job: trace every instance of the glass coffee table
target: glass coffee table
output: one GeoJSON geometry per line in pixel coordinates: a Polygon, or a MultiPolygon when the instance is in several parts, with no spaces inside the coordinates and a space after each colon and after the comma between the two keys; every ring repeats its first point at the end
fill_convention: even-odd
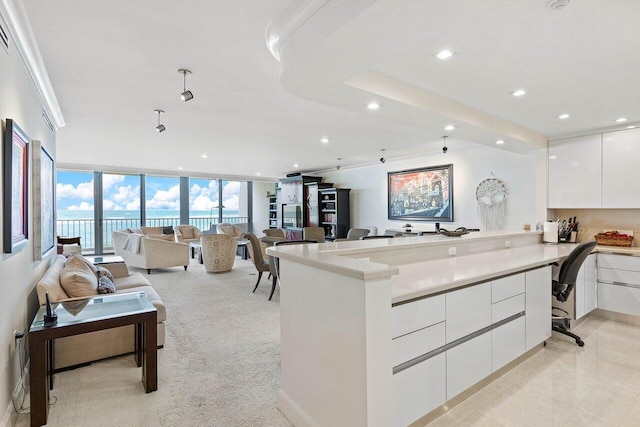
{"type": "Polygon", "coordinates": [[[142,381],[146,393],[157,391],[157,310],[142,291],[138,293],[115,294],[65,301],[51,305],[57,315],[57,322],[53,324],[44,324],[45,305],[40,307],[30,327],[29,334],[31,421],[32,426],[46,425],[49,409],[49,391],[53,388],[54,346],[54,339],[133,324],[135,325],[135,360],[138,367],[142,367],[142,381]]]}

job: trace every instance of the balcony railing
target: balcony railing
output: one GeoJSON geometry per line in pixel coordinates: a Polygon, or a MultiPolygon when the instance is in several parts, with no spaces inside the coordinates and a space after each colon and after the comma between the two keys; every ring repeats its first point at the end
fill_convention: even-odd
{"type": "MultiPolygon", "coordinates": [[[[57,219],[56,230],[58,236],[81,237],[81,243],[84,252],[91,252],[95,247],[95,222],[93,218],[88,219],[57,219]]],[[[104,238],[103,245],[105,251],[112,249],[112,230],[118,230],[140,228],[142,222],[138,219],[103,219],[104,238]]],[[[189,224],[194,226],[203,231],[212,229],[215,230],[215,226],[219,223],[218,218],[204,217],[189,217],[189,224]]],[[[147,218],[145,222],[145,226],[175,226],[180,225],[180,218],[165,217],[167,218],[147,218]]],[[[221,222],[233,224],[248,224],[249,217],[223,217],[221,222]]]]}

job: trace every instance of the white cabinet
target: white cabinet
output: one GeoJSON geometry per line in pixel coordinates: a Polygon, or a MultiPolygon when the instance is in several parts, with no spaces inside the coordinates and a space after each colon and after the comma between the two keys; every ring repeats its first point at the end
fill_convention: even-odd
{"type": "Polygon", "coordinates": [[[525,274],[517,274],[492,281],[492,303],[504,300],[525,292],[525,274]]]}
{"type": "Polygon", "coordinates": [[[525,346],[526,324],[525,317],[523,316],[501,326],[491,331],[492,337],[492,372],[494,372],[525,353],[525,346]]]}
{"type": "Polygon", "coordinates": [[[597,304],[598,308],[615,312],[633,315],[640,316],[640,258],[626,255],[598,254],[597,263],[597,304]]]}
{"type": "Polygon", "coordinates": [[[446,298],[446,341],[449,343],[479,330],[491,324],[491,282],[472,286],[445,294],[446,298]]]}
{"type": "Polygon", "coordinates": [[[406,426],[410,424],[446,402],[447,398],[446,391],[446,357],[444,352],[426,360],[398,373],[393,375],[392,385],[393,389],[393,426],[406,426]]]}
{"type": "Polygon", "coordinates": [[[392,337],[394,338],[435,324],[445,320],[445,295],[438,295],[440,296],[431,297],[393,307],[391,316],[392,326],[392,337]]]}
{"type": "Polygon", "coordinates": [[[446,352],[447,392],[447,400],[451,399],[463,391],[490,375],[492,366],[491,360],[492,354],[491,337],[491,333],[488,332],[452,348],[446,352]]]}
{"type": "Polygon", "coordinates": [[[592,311],[596,308],[597,281],[596,274],[596,254],[591,254],[585,260],[579,271],[574,291],[575,303],[575,318],[579,319],[592,311]]]}
{"type": "MultiPolygon", "coordinates": [[[[560,208],[602,208],[602,135],[598,134],[549,142],[549,167],[548,174],[549,196],[548,205],[549,209],[560,208]]],[[[620,190],[626,188],[622,186],[620,190]]]]}
{"type": "Polygon", "coordinates": [[[392,340],[392,362],[394,367],[427,353],[435,349],[445,345],[445,330],[444,321],[437,324],[396,338],[392,340]]]}
{"type": "Polygon", "coordinates": [[[539,344],[551,336],[551,267],[546,267],[534,270],[525,273],[526,287],[526,338],[525,342],[527,351],[539,344]]]}
{"type": "Polygon", "coordinates": [[[640,208],[640,169],[637,162],[640,158],[640,128],[621,131],[604,133],[603,138],[602,174],[603,178],[602,191],[604,208],[640,208]]]}

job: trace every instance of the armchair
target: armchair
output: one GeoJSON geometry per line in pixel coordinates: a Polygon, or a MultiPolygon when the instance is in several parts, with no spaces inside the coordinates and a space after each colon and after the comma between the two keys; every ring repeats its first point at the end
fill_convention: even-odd
{"type": "Polygon", "coordinates": [[[237,227],[231,224],[227,223],[221,223],[216,225],[216,229],[218,234],[225,234],[229,235],[233,237],[237,240],[242,240],[244,235],[244,231],[237,227]]]}
{"type": "Polygon", "coordinates": [[[175,240],[178,242],[187,243],[200,241],[200,236],[201,238],[202,233],[197,227],[190,225],[179,225],[174,228],[175,234],[175,240]]]}
{"type": "Polygon", "coordinates": [[[224,234],[205,234],[200,237],[201,245],[202,255],[206,271],[216,273],[229,271],[233,268],[238,242],[231,236],[224,234]]]}
{"type": "Polygon", "coordinates": [[[189,262],[189,244],[160,239],[138,234],[134,234],[122,231],[112,231],[112,240],[115,254],[121,256],[128,266],[136,267],[146,269],[149,275],[152,268],[163,268],[168,267],[183,266],[186,272],[189,262]],[[131,246],[130,235],[137,241],[131,246]],[[125,246],[132,248],[125,250],[125,246]]]}

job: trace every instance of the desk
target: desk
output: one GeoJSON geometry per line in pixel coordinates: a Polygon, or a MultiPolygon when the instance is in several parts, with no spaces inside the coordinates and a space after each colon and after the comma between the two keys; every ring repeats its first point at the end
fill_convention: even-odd
{"type": "Polygon", "coordinates": [[[55,339],[80,334],[133,324],[135,325],[135,360],[138,367],[142,366],[142,381],[146,393],[157,391],[157,311],[143,292],[94,297],[53,304],[58,317],[57,323],[49,326],[44,324],[43,318],[45,307],[40,307],[29,330],[30,386],[31,426],[41,426],[47,423],[49,407],[49,391],[53,388],[52,373],[54,364],[53,357],[53,344],[55,339]]]}

